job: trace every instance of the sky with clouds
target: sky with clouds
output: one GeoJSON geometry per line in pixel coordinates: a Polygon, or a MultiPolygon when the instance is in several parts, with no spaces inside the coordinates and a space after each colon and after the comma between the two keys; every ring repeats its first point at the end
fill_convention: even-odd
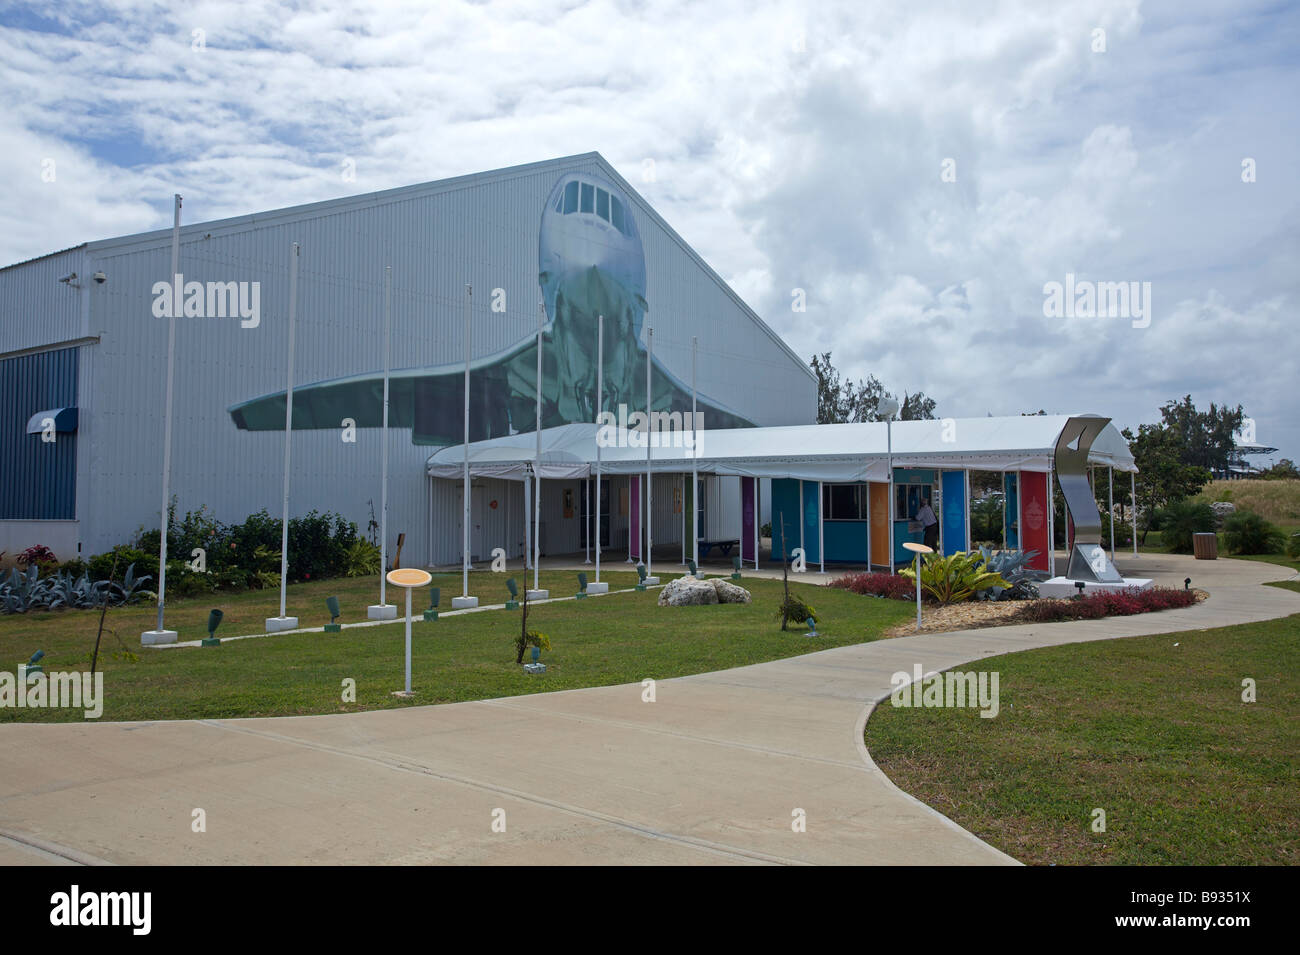
{"type": "Polygon", "coordinates": [[[1300,460],[1300,228],[1300,70],[1300,7],[1262,0],[908,2],[587,2],[259,3],[69,0],[31,5],[0,2],[0,182],[0,262],[14,262],[89,240],[170,226],[170,195],[184,194],[186,222],[214,219],[594,150],[601,152],[800,355],[832,350],[834,364],[853,378],[873,373],[892,390],[926,391],[944,416],[1087,410],[1111,415],[1122,426],[1157,420],[1160,403],[1190,393],[1198,404],[1242,402],[1260,441],[1300,460]],[[1148,317],[1046,317],[1044,285],[1076,281],[1151,283],[1148,317]]]}

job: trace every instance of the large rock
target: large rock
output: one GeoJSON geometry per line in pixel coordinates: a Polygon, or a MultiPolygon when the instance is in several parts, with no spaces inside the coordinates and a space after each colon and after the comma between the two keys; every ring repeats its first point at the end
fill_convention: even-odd
{"type": "Polygon", "coordinates": [[[702,581],[688,575],[671,581],[661,590],[658,600],[658,606],[678,606],[715,604],[719,603],[719,596],[711,581],[702,581]]]}
{"type": "Polygon", "coordinates": [[[751,594],[746,590],[721,578],[712,578],[706,581],[714,587],[719,603],[738,603],[747,604],[751,602],[751,594]]]}

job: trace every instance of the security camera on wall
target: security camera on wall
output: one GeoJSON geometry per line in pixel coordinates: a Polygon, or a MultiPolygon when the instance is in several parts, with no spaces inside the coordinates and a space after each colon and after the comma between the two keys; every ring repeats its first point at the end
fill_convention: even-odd
{"type": "Polygon", "coordinates": [[[106,282],[107,278],[105,273],[101,271],[96,271],[93,276],[94,281],[98,284],[103,284],[106,282]]]}

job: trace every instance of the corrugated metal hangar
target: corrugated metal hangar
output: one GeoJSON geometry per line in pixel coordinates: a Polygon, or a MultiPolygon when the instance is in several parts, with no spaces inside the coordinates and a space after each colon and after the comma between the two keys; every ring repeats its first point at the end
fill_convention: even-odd
{"type": "MultiPolygon", "coordinates": [[[[380,506],[384,274],[393,267],[388,537],[406,533],[406,554],[432,565],[461,561],[461,484],[429,475],[425,465],[436,447],[461,443],[466,309],[471,350],[471,441],[533,431],[538,310],[544,309],[543,428],[595,419],[597,315],[604,317],[604,408],[643,410],[648,360],[656,410],[689,409],[692,338],[698,338],[698,401],[707,428],[808,424],[816,419],[816,384],[810,370],[598,153],[588,154],[181,228],[171,486],[180,513],[206,505],[219,520],[238,521],[261,508],[279,514],[282,476],[291,245],[300,243],[290,509],[338,511],[363,528],[380,506]],[[653,326],[653,358],[645,349],[653,326]]],[[[98,553],[160,522],[168,295],[154,287],[170,280],[171,229],[92,242],[0,270],[0,552],[45,543],[61,559],[98,553]]],[[[479,558],[502,546],[511,557],[524,553],[524,499],[519,480],[474,478],[471,520],[479,558]]],[[[578,478],[543,494],[540,541],[544,553],[578,552],[585,546],[587,497],[578,478]]],[[[738,478],[712,475],[704,489],[705,537],[740,537],[739,507],[708,507],[708,499],[740,498],[738,478]]],[[[667,474],[653,495],[655,544],[679,541],[683,500],[667,474]]],[[[603,497],[602,544],[616,550],[628,546],[627,496],[614,487],[603,497]]]]}

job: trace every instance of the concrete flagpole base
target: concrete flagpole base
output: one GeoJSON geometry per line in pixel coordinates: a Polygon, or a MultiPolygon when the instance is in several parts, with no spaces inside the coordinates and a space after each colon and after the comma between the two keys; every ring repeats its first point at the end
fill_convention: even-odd
{"type": "Polygon", "coordinates": [[[153,645],[168,644],[177,642],[178,636],[177,632],[172,630],[154,630],[141,633],[141,641],[142,645],[153,645]]]}
{"type": "Polygon", "coordinates": [[[588,595],[606,594],[610,591],[608,582],[589,582],[587,586],[587,591],[588,595]]]}
{"type": "Polygon", "coordinates": [[[397,615],[397,605],[380,604],[367,606],[367,618],[371,620],[383,620],[396,619],[397,615]]]}
{"type": "Polygon", "coordinates": [[[265,631],[269,633],[294,629],[298,628],[298,618],[294,617],[286,616],[284,617],[273,617],[265,619],[265,631]]]}
{"type": "Polygon", "coordinates": [[[452,609],[464,609],[477,608],[479,605],[479,599],[474,596],[465,596],[461,597],[452,597],[452,609]]]}
{"type": "Polygon", "coordinates": [[[527,596],[530,601],[543,600],[549,599],[549,590],[543,589],[531,589],[527,591],[527,596]]]}

